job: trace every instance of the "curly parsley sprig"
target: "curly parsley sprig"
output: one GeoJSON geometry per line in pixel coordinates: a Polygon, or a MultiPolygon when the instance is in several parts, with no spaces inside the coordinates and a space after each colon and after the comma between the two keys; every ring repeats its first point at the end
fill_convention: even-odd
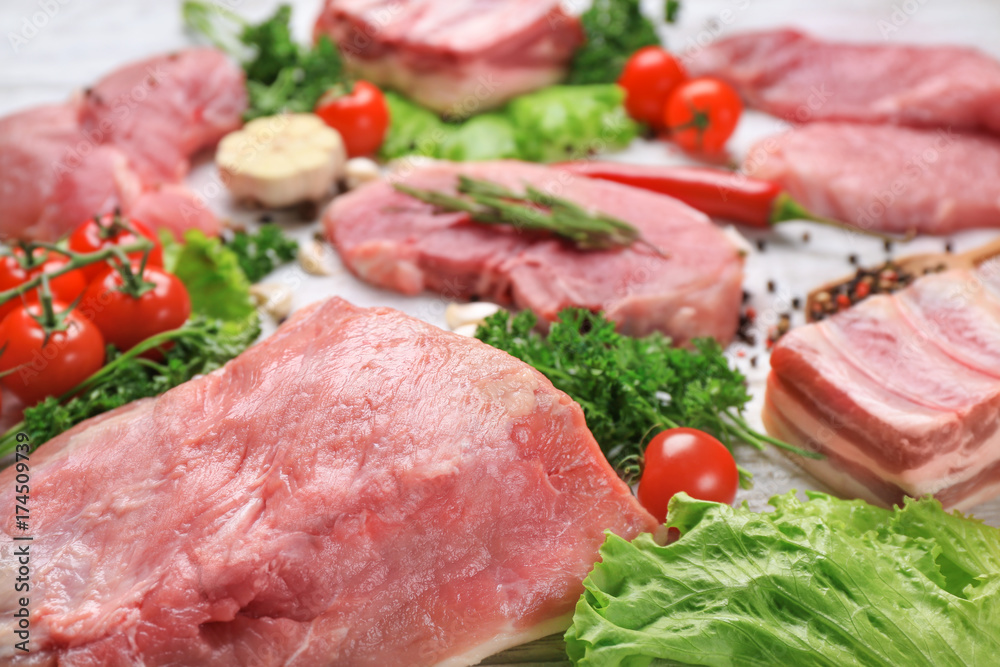
{"type": "Polygon", "coordinates": [[[577,51],[571,64],[568,82],[574,84],[614,83],[619,78],[630,56],[639,49],[648,46],[659,45],[660,41],[653,23],[641,12],[639,0],[594,0],[593,4],[580,18],[586,40],[583,46],[577,51]]]}
{"type": "Polygon", "coordinates": [[[198,0],[186,0],[182,6],[182,15],[185,23],[190,29],[207,37],[211,42],[240,61],[246,74],[249,104],[244,120],[286,112],[311,112],[320,98],[332,87],[347,93],[353,88],[353,82],[347,74],[339,51],[327,36],[321,36],[313,47],[300,46],[293,38],[290,30],[291,6],[281,4],[273,16],[260,24],[251,24],[234,12],[215,3],[198,0]]]}
{"type": "MultiPolygon", "coordinates": [[[[672,347],[669,339],[657,333],[638,339],[620,335],[604,316],[581,309],[564,309],[545,337],[534,330],[537,319],[529,310],[512,316],[504,310],[490,317],[477,331],[477,338],[532,365],[581,405],[589,428],[609,460],[624,478],[635,476],[645,446],[657,430],[685,426],[708,432],[730,447],[739,440],[762,450],[768,444],[814,459],[817,455],[753,430],[742,415],[750,397],[743,374],[730,366],[719,344],[711,339],[694,340],[692,349],[672,347]]],[[[741,484],[748,487],[752,474],[740,467],[741,484]]]]}

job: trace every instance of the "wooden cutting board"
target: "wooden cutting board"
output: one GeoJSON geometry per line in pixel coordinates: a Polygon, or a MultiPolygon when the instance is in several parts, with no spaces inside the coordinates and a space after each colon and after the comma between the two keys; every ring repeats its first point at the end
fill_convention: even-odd
{"type": "MultiPolygon", "coordinates": [[[[874,284],[879,281],[878,274],[885,270],[891,270],[899,276],[908,276],[911,282],[924,274],[953,269],[973,269],[985,262],[996,257],[1000,257],[1000,237],[988,243],[963,253],[927,253],[891,260],[881,267],[874,269],[860,269],[853,274],[824,284],[814,289],[808,294],[806,302],[806,319],[810,322],[822,319],[818,314],[831,314],[824,310],[827,302],[837,299],[839,294],[848,294],[851,303],[857,302],[851,295],[861,275],[872,275],[874,284]]],[[[872,288],[873,294],[878,292],[872,288]]]]}
{"type": "Polygon", "coordinates": [[[567,657],[562,634],[554,634],[507,650],[490,657],[478,664],[483,666],[494,665],[515,665],[535,667],[571,667],[571,663],[567,657]]]}

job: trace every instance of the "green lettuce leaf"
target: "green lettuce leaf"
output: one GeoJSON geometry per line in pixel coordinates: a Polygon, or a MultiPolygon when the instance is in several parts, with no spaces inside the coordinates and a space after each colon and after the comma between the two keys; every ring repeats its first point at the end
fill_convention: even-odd
{"type": "Polygon", "coordinates": [[[886,510],[858,501],[845,501],[814,492],[804,504],[792,493],[771,499],[775,511],[762,514],[678,495],[671,503],[667,524],[680,530],[682,537],[669,546],[659,546],[646,534],[630,543],[610,534],[601,550],[601,560],[584,582],[586,590],[576,608],[573,624],[566,636],[568,654],[577,666],[676,664],[716,666],[819,665],[837,667],[852,665],[959,666],[996,664],[1000,653],[1000,531],[957,514],[946,514],[936,499],[908,500],[902,509],[886,510]]]}
{"type": "Polygon", "coordinates": [[[440,146],[454,130],[453,126],[444,122],[438,115],[395,92],[387,91],[384,94],[389,111],[391,122],[385,139],[380,149],[380,156],[384,159],[392,159],[408,155],[419,155],[436,158],[440,152],[440,146]]]}
{"type": "Polygon", "coordinates": [[[446,122],[432,112],[395,93],[385,93],[392,123],[379,153],[384,160],[413,155],[460,161],[487,160],[508,158],[544,162],[572,159],[592,154],[625,148],[638,133],[638,125],[629,118],[623,107],[624,91],[615,85],[592,85],[588,86],[555,86],[516,98],[501,110],[482,114],[460,122],[446,122]]]}
{"type": "Polygon", "coordinates": [[[231,322],[248,322],[256,318],[256,309],[249,294],[250,282],[240,265],[238,256],[217,238],[208,238],[200,230],[190,230],[185,233],[183,246],[173,262],[173,273],[187,286],[191,299],[193,316],[202,315],[231,322]]]}
{"type": "Polygon", "coordinates": [[[454,161],[476,161],[512,158],[517,159],[520,155],[515,128],[508,116],[497,112],[480,114],[456,126],[455,125],[440,144],[438,154],[441,158],[454,161]]]}
{"type": "Polygon", "coordinates": [[[580,158],[626,147],[638,134],[638,125],[629,118],[623,106],[625,91],[616,85],[554,86],[514,99],[509,106],[509,113],[518,135],[518,141],[522,160],[549,162],[580,158]]]}

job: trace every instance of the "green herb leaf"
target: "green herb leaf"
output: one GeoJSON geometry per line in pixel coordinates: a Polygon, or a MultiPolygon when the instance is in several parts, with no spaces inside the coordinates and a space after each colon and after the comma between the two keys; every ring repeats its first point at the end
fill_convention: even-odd
{"type": "Polygon", "coordinates": [[[241,60],[245,53],[245,47],[240,38],[239,33],[246,28],[247,24],[245,20],[233,11],[216,2],[204,2],[196,0],[185,0],[182,5],[182,21],[186,27],[197,35],[202,35],[218,48],[241,60]]]}
{"type": "Polygon", "coordinates": [[[581,250],[604,250],[629,246],[635,243],[643,243],[661,253],[644,241],[638,229],[626,222],[604,213],[588,211],[571,201],[556,197],[527,185],[524,195],[516,193],[503,186],[491,181],[459,176],[457,193],[466,197],[452,195],[445,192],[419,189],[399,183],[394,184],[395,189],[446,212],[466,212],[473,221],[497,225],[513,225],[515,229],[546,232],[571,241],[581,250]]]}
{"type": "Polygon", "coordinates": [[[601,560],[584,582],[585,588],[566,638],[568,655],[579,666],[670,664],[716,666],[795,666],[898,665],[936,667],[995,664],[1000,644],[1000,530],[955,514],[946,514],[937,499],[907,500],[903,509],[886,510],[858,501],[840,500],[824,494],[808,492],[809,502],[800,502],[793,493],[771,499],[775,511],[762,514],[678,495],[671,502],[666,524],[680,529],[681,539],[667,546],[658,546],[648,534],[628,542],[610,534],[601,550],[601,560]]]}
{"type": "Polygon", "coordinates": [[[594,0],[593,5],[581,17],[581,22],[586,38],[585,44],[577,51],[572,62],[568,82],[574,84],[612,83],[618,80],[629,57],[636,51],[646,46],[659,45],[660,41],[652,22],[641,13],[639,0],[594,0]]]}
{"type": "Polygon", "coordinates": [[[283,4],[279,6],[274,15],[259,25],[246,25],[240,36],[241,42],[254,48],[254,56],[243,65],[248,80],[267,85],[274,83],[284,70],[294,69],[299,65],[301,56],[299,47],[292,38],[290,27],[291,7],[283,4]]]}
{"type": "MultiPolygon", "coordinates": [[[[565,309],[545,337],[534,330],[537,319],[529,310],[513,316],[501,310],[477,329],[477,338],[518,358],[535,367],[582,406],[590,430],[613,466],[626,478],[637,472],[636,464],[649,440],[659,430],[682,425],[709,432],[729,447],[744,439],[761,448],[766,441],[744,424],[741,415],[750,398],[743,375],[729,365],[720,345],[712,339],[695,340],[692,349],[672,347],[669,339],[657,333],[640,339],[617,334],[614,324],[600,315],[581,309],[565,309]]],[[[741,470],[742,483],[748,484],[750,474],[741,470]]]]}
{"type": "Polygon", "coordinates": [[[295,259],[299,247],[296,241],[286,236],[277,224],[269,223],[260,226],[256,233],[236,232],[226,245],[237,257],[241,269],[251,283],[256,283],[279,266],[295,259]]]}
{"type": "Polygon", "coordinates": [[[242,61],[246,73],[249,104],[244,120],[287,112],[312,112],[319,100],[328,90],[338,88],[347,94],[354,86],[345,71],[340,53],[328,37],[322,36],[313,48],[302,47],[294,41],[290,30],[291,9],[290,5],[281,5],[272,17],[257,25],[248,24],[236,14],[211,3],[188,0],[182,7],[182,14],[188,27],[205,35],[217,45],[242,61]],[[235,47],[232,32],[237,26],[240,31],[237,39],[245,48],[235,47]]]}
{"type": "Polygon", "coordinates": [[[680,0],[666,0],[665,7],[665,21],[671,25],[677,21],[681,5],[680,0]]]}

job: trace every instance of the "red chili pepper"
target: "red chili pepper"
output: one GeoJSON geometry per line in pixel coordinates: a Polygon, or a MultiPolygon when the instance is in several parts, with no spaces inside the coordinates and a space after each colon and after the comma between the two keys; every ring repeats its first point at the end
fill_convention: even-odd
{"type": "Polygon", "coordinates": [[[780,222],[794,220],[808,220],[830,224],[840,224],[818,218],[792,199],[777,183],[748,177],[736,172],[705,167],[662,167],[598,161],[580,161],[557,164],[553,166],[579,175],[616,182],[671,196],[708,215],[759,228],[768,228],[780,222]]]}

